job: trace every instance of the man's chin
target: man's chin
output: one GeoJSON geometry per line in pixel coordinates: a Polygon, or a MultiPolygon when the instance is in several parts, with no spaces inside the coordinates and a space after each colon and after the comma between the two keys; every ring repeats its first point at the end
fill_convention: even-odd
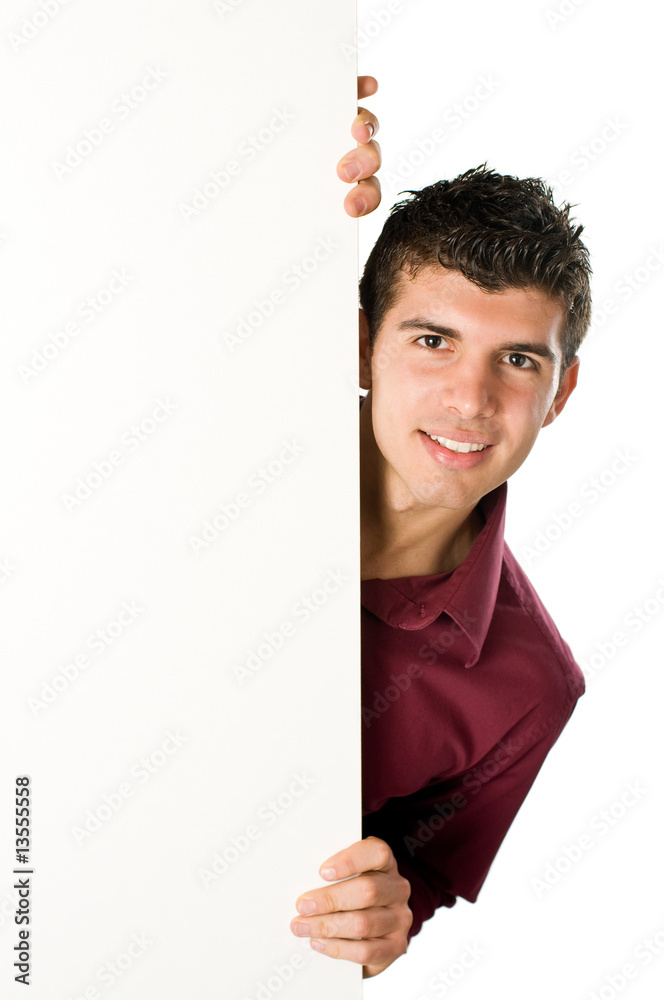
{"type": "Polygon", "coordinates": [[[493,490],[497,484],[489,483],[486,487],[482,484],[464,485],[458,483],[442,484],[435,486],[425,481],[418,484],[412,491],[416,500],[425,507],[437,507],[452,510],[472,509],[485,495],[493,490]]]}

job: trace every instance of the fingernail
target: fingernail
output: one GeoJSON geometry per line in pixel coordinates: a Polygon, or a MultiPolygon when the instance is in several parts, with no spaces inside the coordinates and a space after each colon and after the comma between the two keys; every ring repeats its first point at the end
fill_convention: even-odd
{"type": "Polygon", "coordinates": [[[374,127],[372,123],[370,122],[366,122],[365,125],[367,128],[369,132],[369,137],[372,138],[374,134],[374,127]]]}
{"type": "Polygon", "coordinates": [[[356,211],[360,216],[366,209],[366,203],[364,199],[358,196],[353,203],[356,211]]]}
{"type": "Polygon", "coordinates": [[[351,181],[355,179],[361,172],[361,168],[354,162],[350,162],[345,165],[345,172],[348,180],[351,181]]]}
{"type": "Polygon", "coordinates": [[[323,942],[316,940],[312,939],[310,943],[312,948],[322,953],[325,949],[325,946],[323,942]]]}
{"type": "Polygon", "coordinates": [[[311,932],[310,924],[302,923],[298,922],[292,925],[292,929],[294,934],[302,937],[306,936],[310,936],[311,932]]]}
{"type": "MultiPolygon", "coordinates": [[[[320,873],[322,877],[327,879],[334,880],[338,877],[336,871],[333,867],[325,867],[320,869],[320,873]]],[[[357,208],[358,201],[362,201],[362,205],[366,207],[363,200],[359,199],[355,203],[357,208]]]]}
{"type": "Polygon", "coordinates": [[[302,899],[297,905],[298,911],[303,915],[309,915],[315,912],[316,908],[316,904],[315,901],[308,899],[302,899]]]}

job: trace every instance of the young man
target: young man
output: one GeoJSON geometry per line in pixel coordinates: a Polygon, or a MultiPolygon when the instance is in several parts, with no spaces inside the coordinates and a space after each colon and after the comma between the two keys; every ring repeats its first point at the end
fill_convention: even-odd
{"type": "Polygon", "coordinates": [[[363,781],[363,839],[327,860],[320,876],[337,884],[303,893],[291,928],[324,954],[361,963],[365,978],[380,973],[405,951],[410,939],[439,906],[452,906],[459,895],[474,902],[504,837],[539,770],[584,690],[583,674],[503,538],[507,479],[522,465],[540,430],[558,416],[576,385],[579,363],[577,351],[591,319],[588,254],[567,207],[557,209],[546,186],[538,180],[520,180],[479,167],[453,180],[437,182],[394,207],[368,259],[360,285],[360,384],[368,393],[360,403],[363,781]]]}

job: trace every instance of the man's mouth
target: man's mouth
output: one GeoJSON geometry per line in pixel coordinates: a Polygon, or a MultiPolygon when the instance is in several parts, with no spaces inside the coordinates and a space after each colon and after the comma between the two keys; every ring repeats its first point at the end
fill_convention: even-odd
{"type": "Polygon", "coordinates": [[[462,453],[477,452],[482,451],[489,446],[485,443],[461,442],[446,438],[432,435],[425,431],[428,437],[450,450],[455,452],[462,453]]]}

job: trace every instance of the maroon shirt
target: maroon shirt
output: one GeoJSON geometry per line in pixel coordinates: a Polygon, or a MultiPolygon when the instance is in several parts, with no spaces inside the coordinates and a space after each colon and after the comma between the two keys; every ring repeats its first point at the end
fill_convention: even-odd
{"type": "Polygon", "coordinates": [[[479,503],[486,522],[465,560],[449,574],[361,581],[363,836],[376,835],[391,844],[400,872],[412,884],[409,905],[415,916],[408,937],[413,937],[438,906],[453,906],[458,895],[474,903],[500,845],[548,753],[562,731],[585,687],[583,674],[503,537],[507,484],[503,482],[479,503]]]}

